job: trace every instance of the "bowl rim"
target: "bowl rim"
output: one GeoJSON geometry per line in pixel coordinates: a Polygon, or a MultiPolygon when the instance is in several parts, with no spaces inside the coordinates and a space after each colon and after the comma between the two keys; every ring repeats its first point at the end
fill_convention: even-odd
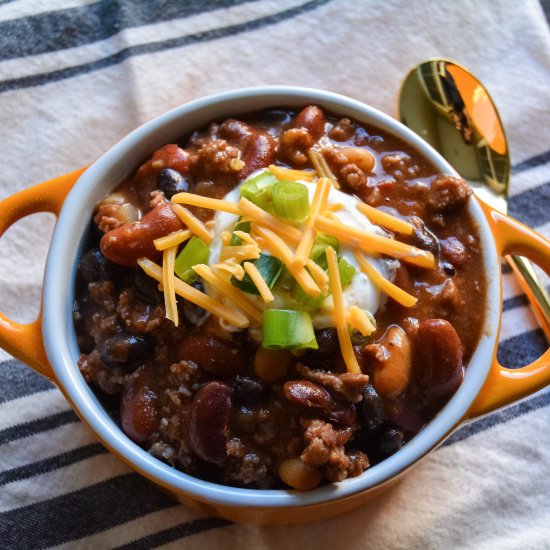
{"type": "MultiPolygon", "coordinates": [[[[89,223],[92,205],[104,194],[100,189],[112,189],[131,171],[129,162],[124,160],[134,152],[148,147],[183,120],[191,127],[198,128],[192,121],[202,116],[204,126],[209,120],[243,113],[267,107],[316,104],[334,113],[377,126],[401,138],[431,160],[441,172],[457,175],[456,171],[429,145],[405,126],[385,113],[354,99],[327,91],[302,87],[280,86],[259,86],[228,91],[206,96],[181,105],[145,123],[120,140],[85,171],[66,198],[53,234],[45,269],[43,303],[43,338],[46,352],[60,387],[80,417],[84,419],[108,448],[132,467],[157,484],[193,499],[221,506],[265,508],[295,507],[317,505],[351,496],[381,485],[405,471],[440,444],[461,422],[485,381],[490,368],[500,324],[500,265],[494,240],[479,203],[475,200],[470,201],[469,210],[477,221],[484,254],[484,262],[487,279],[487,312],[483,334],[468,367],[464,382],[438,415],[398,452],[354,478],[321,486],[309,492],[276,489],[262,490],[230,487],[198,479],[161,462],[129,439],[108,415],[82,377],[75,362],[79,355],[72,322],[73,291],[77,257],[84,232],[89,223]]],[[[136,153],[134,166],[147,156],[136,153]]]]}

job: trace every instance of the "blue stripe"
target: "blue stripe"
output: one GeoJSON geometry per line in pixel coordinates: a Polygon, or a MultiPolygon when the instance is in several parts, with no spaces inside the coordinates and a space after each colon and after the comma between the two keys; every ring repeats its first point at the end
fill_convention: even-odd
{"type": "Polygon", "coordinates": [[[123,49],[112,55],[96,61],[50,72],[6,80],[0,83],[0,93],[15,90],[39,86],[107,68],[120,63],[132,57],[195,44],[217,40],[274,25],[315,9],[331,1],[332,0],[313,0],[299,6],[254,20],[225,27],[179,37],[174,39],[133,46],[123,49]]]}

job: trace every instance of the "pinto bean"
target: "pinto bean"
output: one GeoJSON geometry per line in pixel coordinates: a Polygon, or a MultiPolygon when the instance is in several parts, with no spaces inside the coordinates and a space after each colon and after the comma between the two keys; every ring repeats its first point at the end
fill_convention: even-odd
{"type": "Polygon", "coordinates": [[[156,407],[157,395],[148,385],[143,377],[139,376],[138,377],[125,383],[122,389],[120,408],[120,414],[122,427],[125,433],[134,441],[138,443],[142,443],[148,439],[156,429],[158,424],[158,415],[156,407]]]}
{"type": "Polygon", "coordinates": [[[155,239],[184,228],[184,225],[172,210],[170,203],[164,203],[149,212],[138,221],[133,223],[124,225],[105,234],[102,238],[100,244],[101,251],[106,258],[119,265],[128,266],[135,266],[139,258],[144,257],[156,260],[160,257],[161,253],[157,251],[153,243],[155,239]]]}
{"type": "Polygon", "coordinates": [[[184,360],[191,361],[196,364],[211,376],[222,380],[231,378],[241,373],[245,370],[248,363],[248,358],[246,353],[242,347],[233,342],[211,334],[194,334],[186,337],[180,342],[179,355],[180,360],[184,360]]]}
{"type": "Polygon", "coordinates": [[[233,391],[228,385],[218,381],[214,381],[202,386],[195,395],[189,410],[187,429],[187,438],[191,450],[204,461],[215,464],[220,464],[227,457],[226,446],[229,439],[229,418],[233,391]]]}
{"type": "Polygon", "coordinates": [[[373,170],[375,164],[375,160],[373,154],[366,149],[358,147],[340,147],[338,150],[347,158],[349,162],[354,164],[358,167],[364,172],[368,174],[373,170]]]}
{"type": "Polygon", "coordinates": [[[317,142],[324,134],[326,121],[322,110],[318,106],[310,105],[301,110],[296,117],[293,126],[295,128],[305,128],[311,136],[314,142],[317,142]]]}
{"type": "Polygon", "coordinates": [[[429,319],[420,323],[415,334],[414,343],[416,358],[414,368],[416,377],[426,395],[431,399],[443,398],[453,393],[459,386],[463,379],[464,373],[462,347],[460,339],[455,329],[448,321],[441,319],[429,319]]]}
{"type": "Polygon", "coordinates": [[[374,368],[372,378],[372,382],[377,392],[382,396],[391,398],[396,397],[404,392],[410,382],[411,374],[411,349],[409,340],[406,334],[400,327],[393,325],[386,331],[381,340],[376,343],[366,346],[366,350],[372,354],[373,358],[374,368]]]}
{"type": "Polygon", "coordinates": [[[318,468],[313,467],[306,464],[298,457],[284,459],[280,464],[278,470],[279,477],[285,484],[294,489],[302,491],[312,490],[320,483],[322,476],[318,468]]]}
{"type": "Polygon", "coordinates": [[[316,416],[335,423],[345,425],[355,425],[356,421],[356,417],[355,408],[349,403],[338,403],[327,390],[320,386],[311,382],[304,380],[286,382],[283,387],[285,398],[305,414],[316,416]]]}

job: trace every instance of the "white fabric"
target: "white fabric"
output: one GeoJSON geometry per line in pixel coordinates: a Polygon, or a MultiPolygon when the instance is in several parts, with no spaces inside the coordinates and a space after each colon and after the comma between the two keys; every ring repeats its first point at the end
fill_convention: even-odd
{"type": "MultiPolygon", "coordinates": [[[[131,56],[117,64],[38,85],[5,90],[3,82],[87,63],[129,48],[253,21],[307,5],[303,0],[261,0],[167,21],[152,20],[96,42],[22,58],[0,60],[0,200],[24,188],[88,164],[135,127],[174,106],[209,93],[245,86],[268,84],[302,85],[335,91],[363,101],[395,116],[399,87],[406,73],[419,61],[442,55],[464,64],[485,83],[498,106],[507,132],[514,166],[550,150],[550,31],[539,3],[535,0],[461,1],[452,2],[391,0],[383,2],[334,0],[302,8],[302,13],[248,31],[131,56]]],[[[137,515],[88,535],[82,531],[55,538],[59,525],[43,526],[37,516],[36,527],[52,537],[34,541],[38,547],[61,541],[66,548],[104,548],[139,541],[142,547],[179,548],[183,546],[268,549],[285,548],[550,548],[550,409],[547,391],[526,406],[513,408],[479,427],[477,432],[435,451],[390,491],[362,508],[317,524],[290,527],[224,526],[184,536],[175,527],[187,524],[199,526],[202,516],[182,506],[142,511],[137,515]],[[143,539],[167,529],[167,538],[143,539]]],[[[0,474],[96,443],[92,433],[77,420],[5,442],[2,438],[14,426],[49,416],[67,414],[69,407],[55,388],[0,403],[0,474]]],[[[20,513],[33,514],[30,505],[45,504],[35,510],[57,509],[53,499],[111,479],[113,484],[131,471],[112,456],[90,448],[93,456],[33,477],[26,477],[4,484],[0,490],[0,533],[12,533],[20,513]]],[[[43,215],[17,224],[0,241],[0,309],[19,320],[28,321],[37,313],[43,264],[53,224],[51,217],[43,215]]],[[[528,189],[549,198],[550,162],[546,160],[513,176],[511,192],[517,198],[528,189]]],[[[521,304],[506,311],[503,334],[508,339],[534,330],[537,325],[528,306],[521,304]]],[[[0,3],[0,24],[53,9],[41,1],[0,3]]],[[[505,298],[512,299],[521,293],[511,274],[505,276],[505,298]]],[[[93,6],[92,2],[63,1],[58,9],[93,6]]],[[[108,502],[96,502],[106,517],[117,513],[108,502]]],[[[535,225],[550,236],[550,216],[535,225]]],[[[34,547],[23,537],[20,547],[34,547]]],[[[0,361],[10,357],[0,351],[0,361]]]]}

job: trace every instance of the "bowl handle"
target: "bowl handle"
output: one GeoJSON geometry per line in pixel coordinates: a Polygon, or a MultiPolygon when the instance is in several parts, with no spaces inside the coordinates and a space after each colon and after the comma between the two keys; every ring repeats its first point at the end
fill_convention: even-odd
{"type": "MultiPolygon", "coordinates": [[[[505,368],[497,361],[495,348],[492,366],[483,387],[467,413],[466,418],[475,418],[525,397],[541,389],[550,383],[550,349],[532,363],[521,368],[515,369],[505,368]]],[[[521,223],[493,209],[479,200],[488,221],[496,243],[497,251],[501,257],[510,254],[527,257],[541,267],[550,276],[550,241],[546,239],[521,223]]]]}
{"type": "MultiPolygon", "coordinates": [[[[84,168],[21,191],[7,198],[0,202],[0,237],[6,232],[9,227],[22,218],[35,213],[48,212],[58,216],[66,196],[85,169],[84,168]]],[[[42,306],[37,318],[29,324],[23,324],[15,322],[0,312],[0,347],[15,357],[32,367],[36,372],[53,381],[54,375],[46,355],[42,339],[42,306]]]]}

